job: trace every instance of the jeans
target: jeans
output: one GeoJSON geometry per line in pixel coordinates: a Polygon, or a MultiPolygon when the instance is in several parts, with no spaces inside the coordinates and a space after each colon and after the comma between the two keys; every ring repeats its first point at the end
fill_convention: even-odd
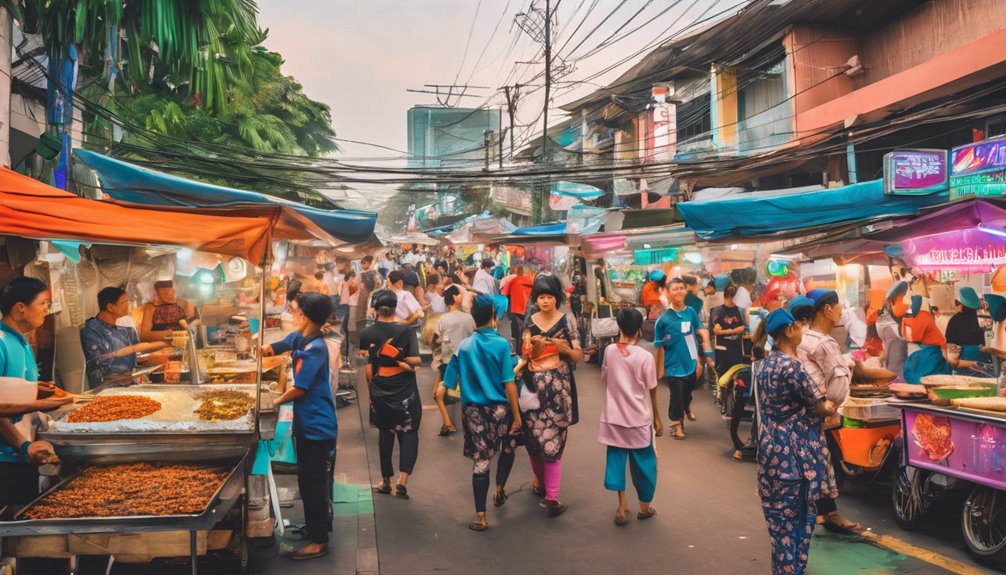
{"type": "Polygon", "coordinates": [[[670,389],[669,418],[672,422],[681,422],[686,411],[690,411],[690,407],[692,400],[692,394],[696,384],[696,379],[694,374],[684,377],[678,377],[668,376],[664,378],[670,389]]]}
{"type": "Polygon", "coordinates": [[[298,484],[304,508],[306,530],[312,542],[318,544],[327,544],[332,526],[332,503],[333,471],[332,466],[336,444],[335,439],[317,441],[298,437],[295,442],[298,461],[298,484]]]}

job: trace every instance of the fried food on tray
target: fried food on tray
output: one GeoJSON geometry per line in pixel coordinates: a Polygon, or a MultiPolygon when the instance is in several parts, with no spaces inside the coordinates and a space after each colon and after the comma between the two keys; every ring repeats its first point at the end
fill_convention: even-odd
{"type": "Polygon", "coordinates": [[[933,462],[939,462],[949,457],[955,449],[951,434],[951,420],[946,417],[920,413],[916,415],[913,427],[913,433],[916,445],[920,447],[933,462]]]}
{"type": "Polygon", "coordinates": [[[203,421],[210,421],[233,420],[243,417],[254,406],[255,398],[246,392],[231,390],[213,390],[199,393],[197,397],[201,402],[200,406],[195,410],[196,415],[203,421]]]}
{"type": "Polygon", "coordinates": [[[72,423],[86,423],[115,421],[129,419],[137,419],[153,414],[161,409],[161,403],[148,397],[133,395],[98,396],[89,403],[71,412],[66,416],[65,421],[72,423]]]}
{"type": "Polygon", "coordinates": [[[145,463],[88,468],[76,478],[24,511],[21,516],[27,519],[41,519],[138,516],[191,515],[204,511],[227,475],[227,471],[187,465],[171,465],[157,466],[145,463]]]}

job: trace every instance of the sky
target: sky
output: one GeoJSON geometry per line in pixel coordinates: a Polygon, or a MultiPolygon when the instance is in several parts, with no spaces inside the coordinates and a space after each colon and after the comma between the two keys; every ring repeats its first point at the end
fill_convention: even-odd
{"type": "MultiPolygon", "coordinates": [[[[499,87],[518,82],[529,86],[517,109],[518,134],[526,139],[541,129],[540,115],[543,105],[541,45],[513,24],[517,13],[526,13],[533,3],[543,10],[545,0],[259,0],[259,25],[270,30],[265,46],[284,55],[283,72],[298,79],[308,96],[331,106],[333,126],[339,138],[371,143],[384,148],[339,141],[344,162],[397,164],[406,150],[406,111],[414,105],[436,105],[437,95],[406,92],[426,84],[466,84],[490,88],[469,92],[480,97],[451,98],[450,105],[475,106],[506,104],[499,87]]],[[[552,108],[577,99],[612,81],[656,45],[697,21],[745,4],[745,0],[551,0],[556,13],[556,45],[559,58],[575,66],[574,70],[557,79],[552,108]]],[[[562,120],[561,111],[550,111],[550,126],[562,120]]]]}

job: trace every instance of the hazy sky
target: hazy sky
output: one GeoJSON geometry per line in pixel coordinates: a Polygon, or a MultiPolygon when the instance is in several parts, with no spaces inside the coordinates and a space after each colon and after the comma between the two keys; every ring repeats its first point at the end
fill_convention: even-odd
{"type": "MultiPolygon", "coordinates": [[[[294,76],[310,96],[332,107],[333,125],[340,138],[370,142],[399,150],[406,150],[406,111],[415,104],[436,104],[435,95],[407,93],[407,88],[422,89],[424,84],[472,84],[491,88],[474,92],[484,97],[461,99],[462,106],[503,105],[504,99],[495,89],[518,80],[540,87],[534,76],[542,70],[540,46],[513,24],[515,14],[527,11],[532,0],[259,0],[261,26],[270,30],[266,46],[285,57],[284,73],[294,76]],[[513,63],[537,59],[531,66],[513,63]]],[[[643,54],[589,83],[578,86],[560,83],[584,79],[701,18],[708,18],[745,2],[740,0],[630,0],[612,14],[621,0],[558,0],[558,55],[575,62],[576,70],[560,80],[554,107],[570,101],[615,78],[643,54]],[[584,59],[588,52],[610,37],[610,45],[584,59]],[[620,39],[619,37],[652,19],[651,23],[620,39]]],[[[534,122],[543,105],[541,88],[527,96],[518,107],[518,124],[534,122]]],[[[340,142],[345,159],[397,156],[388,150],[340,142]]],[[[543,9],[545,0],[534,0],[543,9]]]]}

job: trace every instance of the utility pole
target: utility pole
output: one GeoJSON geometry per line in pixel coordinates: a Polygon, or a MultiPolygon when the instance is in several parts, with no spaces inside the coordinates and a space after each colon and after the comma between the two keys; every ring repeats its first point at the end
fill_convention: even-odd
{"type": "Polygon", "coordinates": [[[509,128],[510,160],[513,161],[515,151],[514,148],[514,125],[517,102],[519,98],[520,84],[516,84],[513,86],[503,86],[507,103],[507,110],[509,118],[509,128]]]}
{"type": "MultiPolygon", "coordinates": [[[[551,77],[551,45],[552,41],[551,34],[551,24],[552,16],[550,0],[545,0],[544,44],[545,66],[544,93],[543,120],[543,160],[547,171],[551,163],[548,129],[548,114],[550,99],[551,77]]],[[[545,221],[549,208],[550,182],[547,178],[544,183],[539,205],[536,215],[539,223],[545,221]]]]}

